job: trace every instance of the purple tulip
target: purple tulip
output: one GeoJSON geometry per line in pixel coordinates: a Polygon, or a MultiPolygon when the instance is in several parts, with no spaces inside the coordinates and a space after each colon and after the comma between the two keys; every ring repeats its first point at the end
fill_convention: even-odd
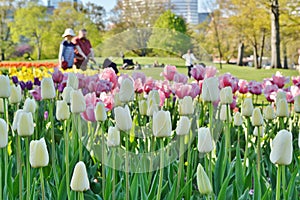
{"type": "Polygon", "coordinates": [[[41,95],[41,88],[38,86],[33,89],[35,90],[30,91],[30,93],[34,98],[36,101],[41,101],[42,100],[41,95]]]}
{"type": "Polygon", "coordinates": [[[56,68],[55,67],[53,74],[52,73],[52,78],[55,84],[56,83],[61,83],[63,81],[63,77],[64,77],[63,73],[56,68]]]}
{"type": "Polygon", "coordinates": [[[39,79],[40,78],[35,77],[34,80],[34,85],[39,86],[41,85],[41,83],[39,79]]]}
{"type": "Polygon", "coordinates": [[[30,80],[26,82],[26,87],[29,91],[30,90],[34,87],[33,86],[32,80],[31,82],[30,80]]]}
{"type": "Polygon", "coordinates": [[[17,76],[12,76],[12,80],[14,84],[17,84],[19,81],[17,76]]]}
{"type": "Polygon", "coordinates": [[[19,82],[19,84],[22,90],[25,90],[26,89],[26,85],[24,81],[20,81],[22,82],[19,82]]]}
{"type": "Polygon", "coordinates": [[[45,111],[44,114],[44,120],[47,120],[49,116],[48,111],[45,111]]]}

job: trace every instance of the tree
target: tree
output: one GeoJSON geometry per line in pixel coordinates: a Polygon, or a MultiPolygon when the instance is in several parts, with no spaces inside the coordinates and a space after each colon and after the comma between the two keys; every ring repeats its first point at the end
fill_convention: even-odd
{"type": "Polygon", "coordinates": [[[97,27],[99,31],[104,29],[104,23],[103,19],[105,15],[105,11],[103,7],[94,3],[88,2],[85,6],[81,4],[80,9],[79,7],[79,12],[80,12],[86,15],[86,17],[90,19],[97,27]]]}
{"type": "Polygon", "coordinates": [[[8,24],[11,30],[13,42],[21,42],[22,38],[27,38],[32,45],[37,47],[36,48],[37,54],[37,59],[41,59],[43,43],[45,39],[45,37],[50,27],[48,22],[49,16],[48,16],[46,11],[46,7],[32,4],[29,4],[27,7],[18,9],[15,13],[14,16],[14,21],[8,24]]]}
{"type": "Polygon", "coordinates": [[[148,45],[149,48],[154,48],[154,52],[159,54],[163,53],[163,51],[173,54],[181,55],[189,49],[191,48],[191,39],[189,35],[187,35],[187,27],[185,22],[183,18],[176,15],[169,10],[161,15],[157,20],[154,25],[154,30],[153,28],[152,34],[149,40],[148,45]]]}
{"type": "Polygon", "coordinates": [[[271,8],[271,50],[271,67],[277,68],[281,68],[280,55],[280,29],[279,18],[280,14],[279,9],[279,1],[277,0],[270,0],[271,8]]]}

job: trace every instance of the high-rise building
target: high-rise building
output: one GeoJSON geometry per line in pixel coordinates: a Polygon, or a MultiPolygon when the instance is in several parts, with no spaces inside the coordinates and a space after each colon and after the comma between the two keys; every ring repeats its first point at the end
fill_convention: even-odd
{"type": "Polygon", "coordinates": [[[169,0],[171,7],[172,12],[173,12],[177,15],[182,16],[186,21],[188,23],[192,25],[196,25],[199,23],[198,18],[198,0],[169,0]]]}
{"type": "Polygon", "coordinates": [[[49,7],[50,6],[54,6],[52,7],[57,8],[59,5],[59,3],[64,2],[79,3],[82,1],[78,0],[47,0],[47,6],[49,7]]]}

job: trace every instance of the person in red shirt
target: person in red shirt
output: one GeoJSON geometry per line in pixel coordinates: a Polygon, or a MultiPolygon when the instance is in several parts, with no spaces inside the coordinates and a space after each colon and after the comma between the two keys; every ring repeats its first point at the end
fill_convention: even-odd
{"type": "Polygon", "coordinates": [[[74,38],[72,42],[74,43],[76,47],[75,50],[75,56],[74,63],[77,69],[79,69],[86,70],[88,61],[90,60],[96,64],[96,62],[94,58],[94,52],[91,45],[90,41],[87,38],[87,30],[85,29],[81,29],[79,32],[78,36],[74,38]]]}

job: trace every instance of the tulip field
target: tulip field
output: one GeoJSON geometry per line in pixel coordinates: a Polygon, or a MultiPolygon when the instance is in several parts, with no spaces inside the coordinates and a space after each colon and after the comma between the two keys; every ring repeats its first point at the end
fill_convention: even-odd
{"type": "Polygon", "coordinates": [[[214,66],[195,65],[191,71],[191,79],[179,72],[175,66],[165,66],[161,75],[165,80],[157,80],[147,76],[141,71],[135,71],[130,74],[117,74],[110,68],[87,72],[57,69],[55,63],[23,64],[0,64],[0,200],[63,199],[146,200],[196,200],[201,199],[236,200],[259,199],[268,200],[295,200],[300,198],[300,76],[287,77],[278,72],[260,81],[252,81],[240,79],[229,73],[219,74],[214,66]]]}

